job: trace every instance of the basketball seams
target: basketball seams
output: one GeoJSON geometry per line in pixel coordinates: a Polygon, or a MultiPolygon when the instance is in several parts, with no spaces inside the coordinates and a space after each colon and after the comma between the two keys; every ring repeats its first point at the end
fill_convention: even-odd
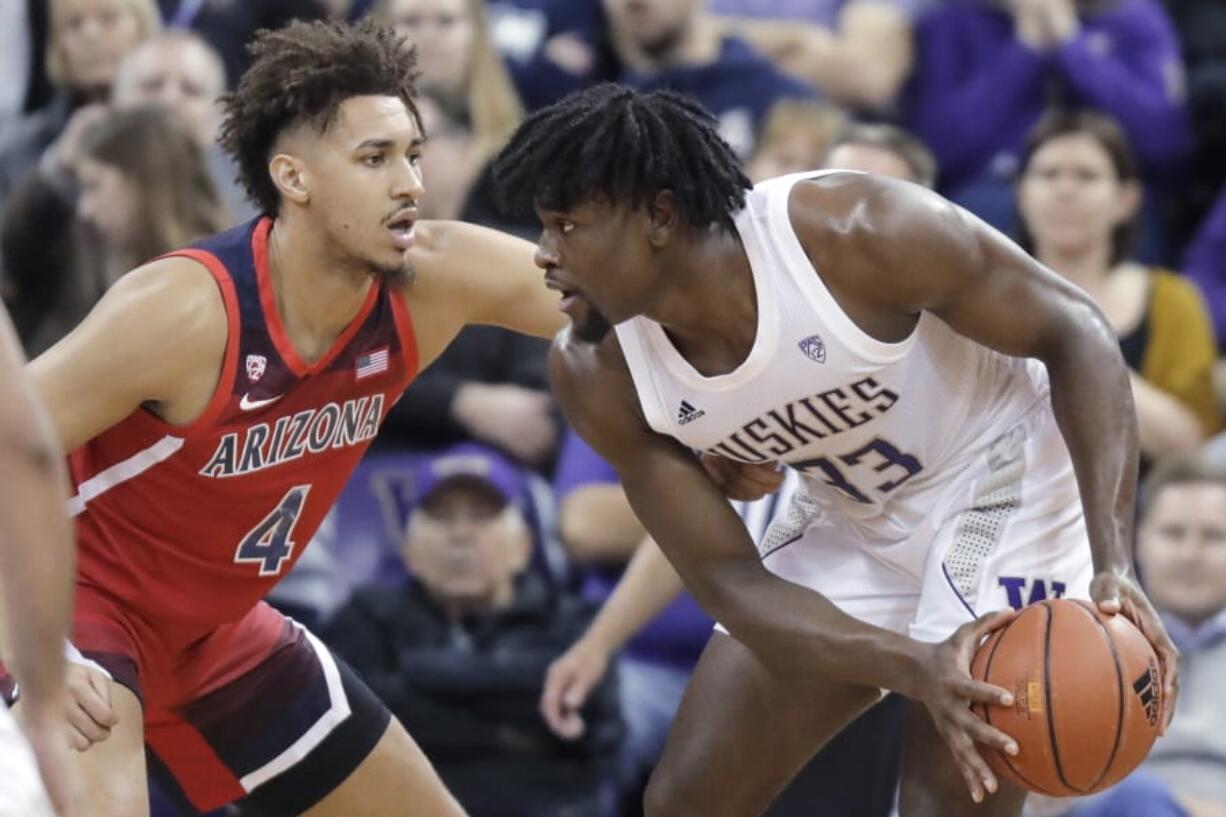
{"type": "MultiPolygon", "coordinates": [[[[1058,795],[1035,783],[1014,764],[1012,758],[1006,753],[997,751],[997,753],[1012,773],[1029,788],[1037,792],[1054,796],[1058,795]]],[[[986,661],[984,667],[982,680],[986,683],[990,683],[992,662],[996,652],[1007,636],[1012,622],[996,637],[986,661]]],[[[985,722],[992,727],[991,707],[986,703],[982,703],[985,722]]]]}
{"type": "Polygon", "coordinates": [[[1106,642],[1115,666],[1117,685],[1117,699],[1118,703],[1116,725],[1116,731],[1110,755],[1102,770],[1090,786],[1090,790],[1095,789],[1111,770],[1117,755],[1122,740],[1125,714],[1125,702],[1126,694],[1120,657],[1113,638],[1099,617],[1087,603],[1081,600],[1074,600],[1079,608],[1085,611],[1094,622],[1106,642]]]}
{"type": "Polygon", "coordinates": [[[1051,749],[1057,775],[1061,783],[1072,792],[1080,794],[1084,791],[1070,784],[1067,779],[1063,766],[1059,749],[1059,743],[1056,733],[1051,684],[1051,634],[1054,617],[1050,601],[1044,601],[1039,604],[1045,610],[1045,618],[1043,646],[1044,678],[1045,714],[1048,726],[1048,742],[1051,749]]]}

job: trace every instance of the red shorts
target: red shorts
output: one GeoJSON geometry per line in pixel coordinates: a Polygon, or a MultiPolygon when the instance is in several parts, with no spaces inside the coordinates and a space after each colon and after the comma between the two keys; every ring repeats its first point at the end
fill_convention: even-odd
{"type": "Polygon", "coordinates": [[[300,814],[337,786],[365,759],[386,729],[391,716],[353,672],[307,630],[261,602],[239,621],[223,625],[185,647],[169,646],[153,624],[125,612],[118,603],[97,589],[78,586],[72,642],[84,657],[101,666],[142,701],[149,771],[170,798],[202,812],[244,799],[270,814],[300,814]]]}

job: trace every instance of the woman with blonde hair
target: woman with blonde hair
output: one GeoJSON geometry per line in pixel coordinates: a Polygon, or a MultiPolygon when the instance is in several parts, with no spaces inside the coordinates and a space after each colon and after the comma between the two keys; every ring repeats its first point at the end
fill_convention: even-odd
{"type": "Polygon", "coordinates": [[[71,163],[76,144],[82,132],[102,115],[112,82],[122,58],[161,27],[159,12],[155,0],[51,0],[47,47],[47,73],[57,92],[48,104],[16,122],[12,128],[6,128],[0,148],[0,210],[8,193],[33,166],[42,161],[52,170],[62,169],[71,163]]]}
{"type": "Polygon", "coordinates": [[[423,217],[457,217],[474,180],[508,138],[524,114],[508,71],[491,40],[488,16],[483,0],[379,0],[374,9],[374,17],[408,37],[417,47],[423,115],[430,139],[423,157],[423,173],[428,182],[428,194],[422,210],[423,217]]]}

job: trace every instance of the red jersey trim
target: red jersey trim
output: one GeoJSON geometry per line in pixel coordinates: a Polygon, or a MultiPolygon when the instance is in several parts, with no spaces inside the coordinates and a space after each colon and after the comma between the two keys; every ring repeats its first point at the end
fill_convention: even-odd
{"type": "Polygon", "coordinates": [[[274,220],[266,215],[258,223],[253,233],[252,245],[259,295],[269,334],[278,353],[291,371],[300,378],[323,371],[348,344],[367,319],[377,300],[381,287],[377,281],[370,286],[365,300],[357,314],[325,355],[312,365],[307,363],[299,356],[286,331],[277,307],[276,296],[268,271],[268,239],[274,220]]]}
{"type": "Polygon", "coordinates": [[[227,315],[228,338],[217,385],[210,400],[202,414],[187,425],[178,426],[166,422],[146,409],[141,409],[164,427],[172,430],[179,435],[191,435],[208,426],[216,419],[231,397],[237,365],[241,331],[241,324],[237,296],[232,279],[222,262],[211,253],[203,250],[186,249],[173,252],[164,257],[185,257],[202,264],[212,275],[221,293],[227,315]]]}
{"type": "Polygon", "coordinates": [[[395,322],[400,340],[405,364],[407,381],[411,381],[418,372],[419,361],[418,350],[414,328],[409,307],[403,292],[399,290],[389,290],[389,297],[395,322]]]}

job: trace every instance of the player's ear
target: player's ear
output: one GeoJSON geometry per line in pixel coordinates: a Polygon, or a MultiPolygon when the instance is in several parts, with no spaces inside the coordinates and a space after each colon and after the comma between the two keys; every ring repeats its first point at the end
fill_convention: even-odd
{"type": "Polygon", "coordinates": [[[656,248],[660,248],[667,244],[668,240],[676,226],[676,211],[673,193],[669,190],[663,190],[658,192],[648,204],[648,216],[647,233],[649,242],[656,248]]]}
{"type": "Polygon", "coordinates": [[[282,196],[288,200],[301,205],[307,204],[310,197],[305,168],[300,158],[284,153],[278,153],[269,161],[269,170],[272,180],[282,196]]]}

